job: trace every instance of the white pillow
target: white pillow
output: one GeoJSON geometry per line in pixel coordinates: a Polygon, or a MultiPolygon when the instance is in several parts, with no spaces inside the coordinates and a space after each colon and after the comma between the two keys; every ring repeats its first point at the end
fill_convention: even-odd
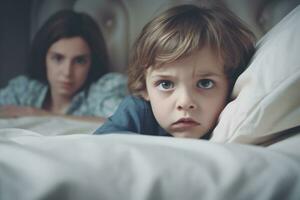
{"type": "Polygon", "coordinates": [[[300,125],[300,6],[298,6],[260,40],[257,46],[257,50],[248,68],[238,79],[234,87],[233,94],[235,100],[228,104],[223,111],[220,116],[219,122],[214,131],[211,141],[220,142],[258,143],[271,138],[274,134],[300,125]]]}

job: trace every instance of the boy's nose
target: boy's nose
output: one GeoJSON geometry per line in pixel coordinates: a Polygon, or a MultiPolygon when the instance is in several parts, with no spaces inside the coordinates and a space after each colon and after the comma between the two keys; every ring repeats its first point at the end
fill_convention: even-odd
{"type": "Polygon", "coordinates": [[[197,107],[193,104],[181,104],[177,106],[177,109],[180,110],[191,110],[196,108],[197,107]]]}
{"type": "Polygon", "coordinates": [[[177,95],[179,95],[177,105],[177,109],[180,110],[192,110],[197,108],[197,106],[194,100],[193,99],[192,94],[191,96],[190,92],[183,92],[181,93],[177,95]]]}

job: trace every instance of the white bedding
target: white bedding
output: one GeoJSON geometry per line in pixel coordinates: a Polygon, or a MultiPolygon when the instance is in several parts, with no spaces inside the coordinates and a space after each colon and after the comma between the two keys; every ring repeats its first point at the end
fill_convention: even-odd
{"type": "Polygon", "coordinates": [[[58,135],[79,134],[77,133],[84,134],[92,134],[95,130],[97,128],[102,124],[100,123],[83,121],[77,120],[73,120],[60,117],[47,117],[49,116],[41,117],[35,117],[29,116],[31,117],[8,118],[0,118],[0,129],[11,128],[15,128],[24,129],[36,132],[46,136],[53,135],[58,135]]]}
{"type": "Polygon", "coordinates": [[[254,146],[234,144],[220,144],[199,140],[149,136],[112,134],[99,136],[83,134],[60,136],[42,136],[34,132],[17,129],[1,129],[0,134],[0,200],[21,199],[26,200],[55,199],[85,200],[94,199],[108,199],[157,200],[161,199],[184,200],[203,199],[207,200],[218,199],[223,200],[228,199],[232,200],[249,199],[261,200],[288,199],[300,200],[300,155],[285,150],[290,148],[295,150],[300,143],[300,137],[291,138],[268,148],[254,146]]]}

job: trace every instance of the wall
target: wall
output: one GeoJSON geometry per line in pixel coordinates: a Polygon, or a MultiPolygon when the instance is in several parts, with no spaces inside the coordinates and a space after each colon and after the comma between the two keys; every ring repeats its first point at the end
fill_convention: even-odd
{"type": "Polygon", "coordinates": [[[27,55],[29,48],[29,34],[30,4],[30,0],[1,0],[0,3],[0,67],[0,88],[6,85],[8,80],[15,76],[19,74],[26,73],[26,69],[27,55]]]}

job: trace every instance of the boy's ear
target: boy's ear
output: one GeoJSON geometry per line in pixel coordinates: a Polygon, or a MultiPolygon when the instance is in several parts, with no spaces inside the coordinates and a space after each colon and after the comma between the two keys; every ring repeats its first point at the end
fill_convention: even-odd
{"type": "Polygon", "coordinates": [[[147,90],[146,90],[142,92],[141,95],[144,99],[144,100],[149,101],[149,96],[147,90]]]}

